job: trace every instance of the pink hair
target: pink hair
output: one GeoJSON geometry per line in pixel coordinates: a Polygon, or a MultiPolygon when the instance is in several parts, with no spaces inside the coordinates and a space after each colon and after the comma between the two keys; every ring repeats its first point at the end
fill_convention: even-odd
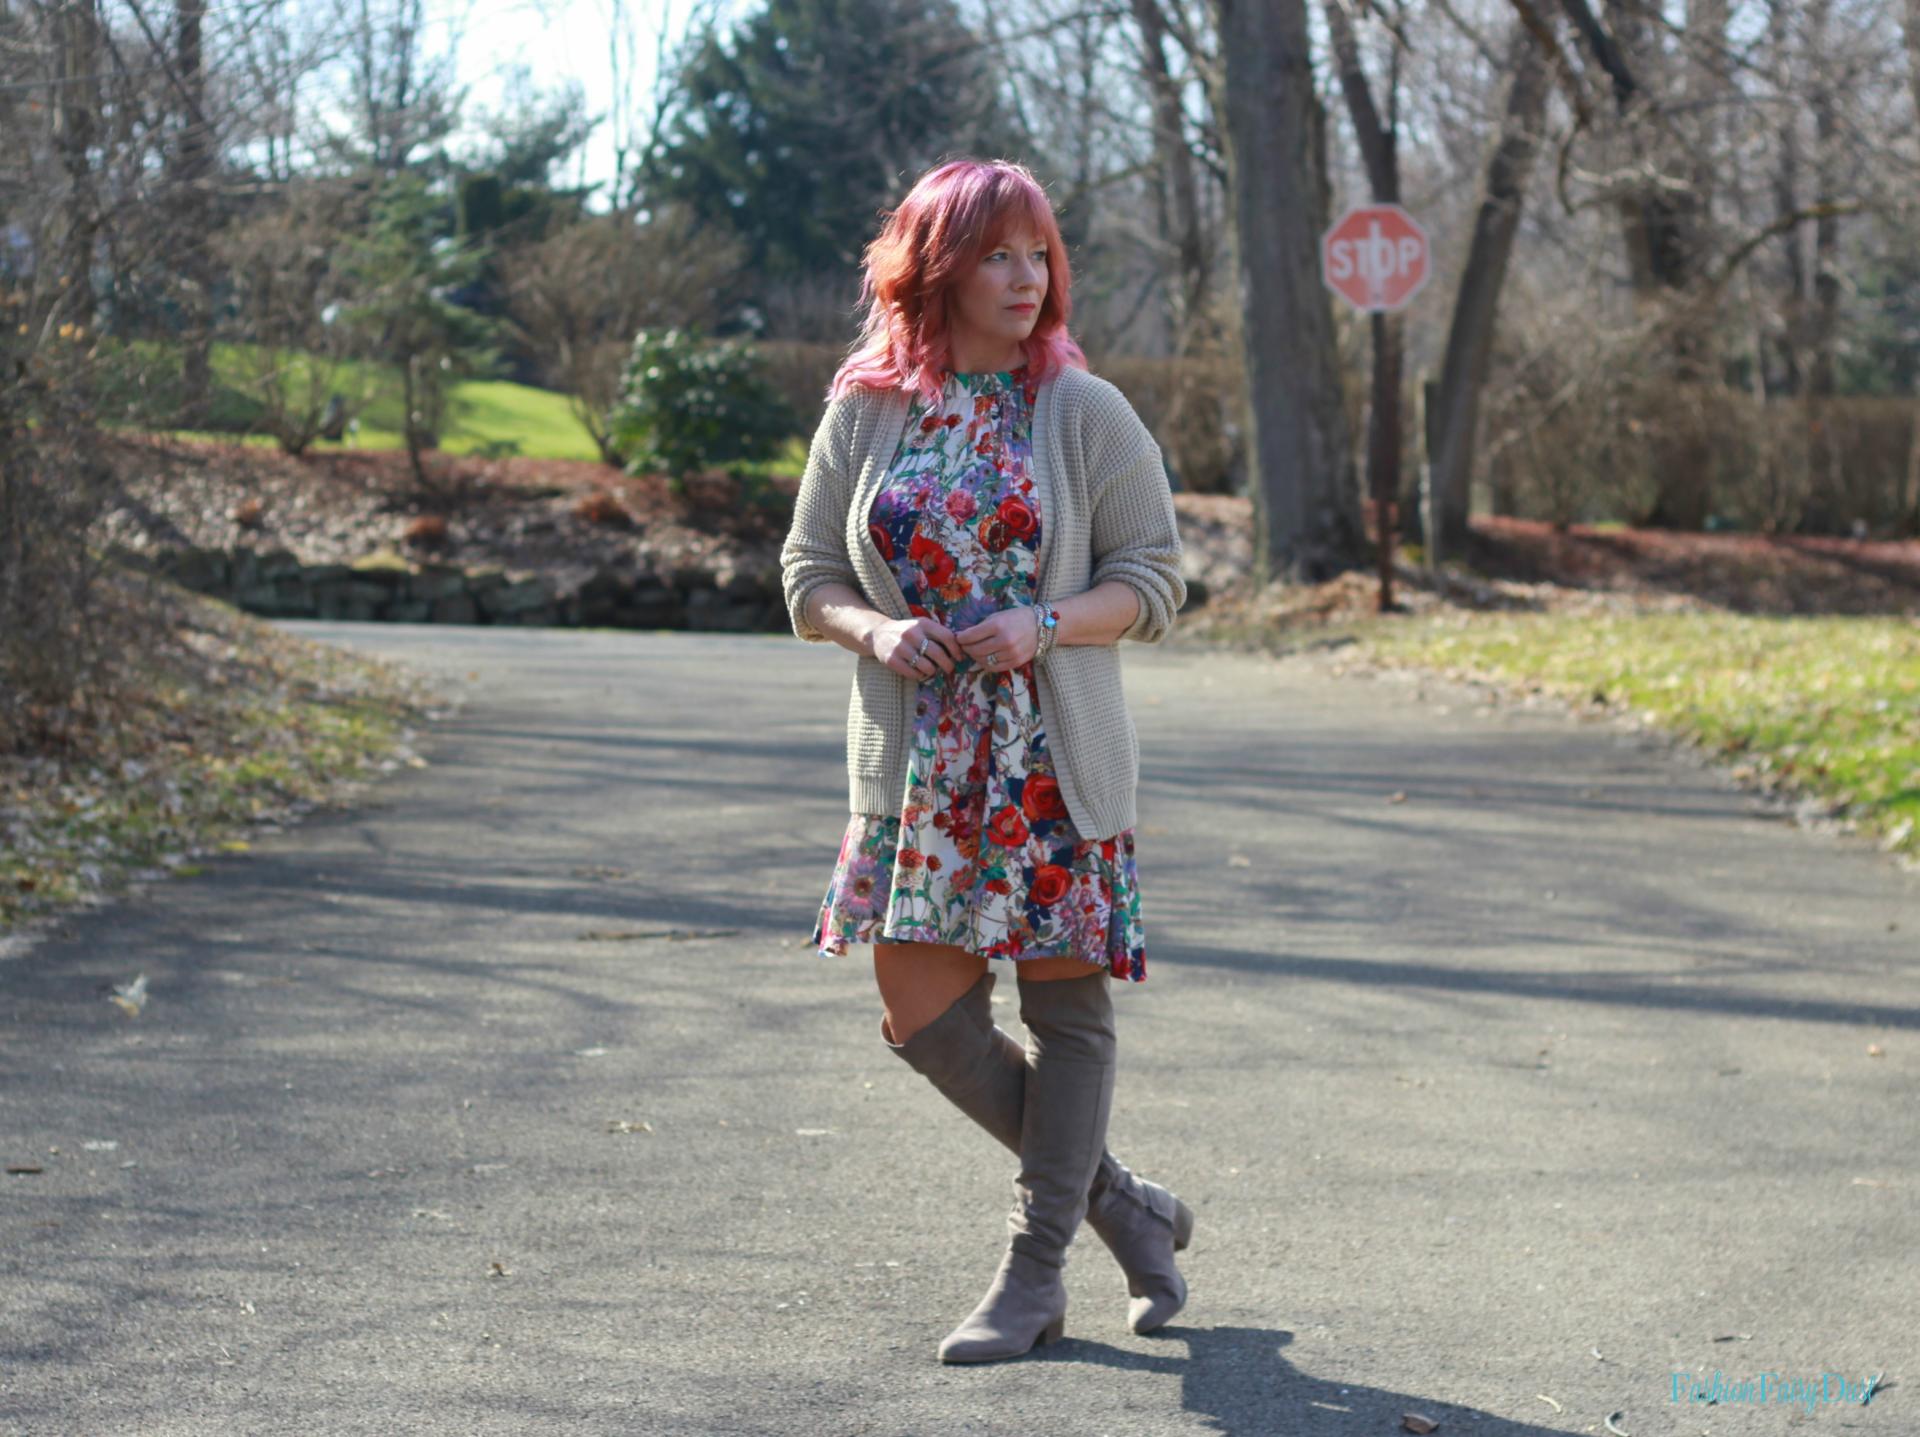
{"type": "Polygon", "coordinates": [[[856,385],[887,389],[912,388],[931,406],[938,401],[944,372],[951,364],[950,296],[953,285],[1024,220],[1047,246],[1048,287],[1033,328],[1021,345],[1030,380],[1038,381],[1065,365],[1087,369],[1085,354],[1068,332],[1071,278],[1065,246],[1045,191],[1028,168],[1013,161],[960,158],[946,162],[922,175],[899,205],[887,214],[880,234],[867,246],[860,302],[869,306],[862,334],[828,386],[829,402],[856,385]]]}

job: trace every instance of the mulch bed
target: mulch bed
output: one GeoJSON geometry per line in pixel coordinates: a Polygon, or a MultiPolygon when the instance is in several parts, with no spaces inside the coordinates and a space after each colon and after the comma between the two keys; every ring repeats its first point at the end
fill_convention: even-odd
{"type": "Polygon", "coordinates": [[[633,476],[591,461],[428,455],[432,488],[418,486],[404,451],[318,452],[296,457],[266,447],[122,434],[109,457],[123,488],[123,502],[107,523],[108,537],[136,549],[184,546],[286,548],[308,563],[349,562],[384,549],[415,559],[533,572],[621,565],[660,571],[680,566],[761,566],[776,560],[786,521],[774,510],[748,501],[741,484],[721,472],[692,476],[677,495],[662,475],[633,476]],[[420,538],[437,527],[417,520],[444,518],[442,538],[420,538]]]}
{"type": "MultiPolygon", "coordinates": [[[[122,434],[115,461],[129,500],[111,522],[112,536],[137,547],[164,544],[289,548],[307,562],[349,562],[383,548],[426,559],[537,572],[621,565],[667,570],[685,564],[727,570],[776,568],[786,523],[781,507],[752,502],[743,485],[719,471],[695,477],[677,494],[661,475],[631,476],[609,465],[577,460],[430,455],[435,492],[420,493],[403,451],[329,452],[294,458],[266,448],[122,434]],[[409,528],[422,514],[446,516],[445,540],[436,544],[408,541],[409,528]]],[[[1441,603],[1469,607],[1590,608],[1719,606],[1747,613],[1920,613],[1920,541],[1643,530],[1605,531],[1504,517],[1480,517],[1464,564],[1439,575],[1397,564],[1396,597],[1410,610],[1441,603]]],[[[1371,610],[1378,592],[1371,565],[1322,584],[1253,594],[1245,576],[1251,560],[1251,501],[1243,496],[1175,494],[1190,578],[1204,579],[1215,618],[1261,616],[1284,622],[1331,622],[1371,610]]],[[[769,484],[790,499],[799,479],[787,475],[769,484]]]]}

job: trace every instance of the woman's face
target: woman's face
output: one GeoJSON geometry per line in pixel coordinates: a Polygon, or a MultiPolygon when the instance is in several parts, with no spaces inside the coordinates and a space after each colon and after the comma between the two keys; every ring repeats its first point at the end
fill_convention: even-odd
{"type": "Polygon", "coordinates": [[[1028,228],[1017,227],[984,255],[969,274],[955,284],[952,296],[953,367],[960,372],[1011,369],[1021,362],[1020,343],[1031,334],[1048,287],[1047,244],[1028,228]]]}

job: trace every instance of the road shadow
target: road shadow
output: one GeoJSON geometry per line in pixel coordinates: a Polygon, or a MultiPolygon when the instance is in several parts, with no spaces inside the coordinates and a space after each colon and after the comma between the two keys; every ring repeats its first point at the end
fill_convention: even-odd
{"type": "Polygon", "coordinates": [[[1090,1364],[1180,1377],[1182,1383],[1181,1410],[1203,1418],[1228,1437],[1335,1437],[1407,1432],[1402,1418],[1409,1413],[1435,1422],[1438,1435],[1472,1432],[1477,1437],[1531,1437],[1597,1429],[1602,1413],[1577,1423],[1566,1413],[1557,1427],[1518,1420],[1414,1392],[1317,1377],[1300,1369],[1282,1354],[1294,1339],[1289,1330],[1238,1326],[1186,1327],[1174,1322],[1152,1336],[1151,1341],[1168,1349],[1165,1355],[1145,1355],[1069,1334],[1062,1342],[1037,1349],[1022,1361],[1090,1364]]]}

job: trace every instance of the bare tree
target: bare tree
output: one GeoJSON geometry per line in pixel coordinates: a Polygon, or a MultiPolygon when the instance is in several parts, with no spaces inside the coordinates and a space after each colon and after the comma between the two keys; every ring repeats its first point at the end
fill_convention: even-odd
{"type": "Polygon", "coordinates": [[[1505,66],[1511,76],[1501,130],[1487,168],[1468,253],[1455,294],[1437,393],[1429,420],[1430,470],[1426,532],[1430,565],[1467,551],[1470,488],[1481,397],[1487,377],[1498,306],[1512,252],[1544,113],[1549,86],[1547,57],[1529,31],[1546,21],[1529,11],[1514,21],[1505,66]]]}
{"type": "Polygon", "coordinates": [[[642,225],[626,210],[595,216],[562,227],[540,241],[508,252],[502,263],[512,318],[529,347],[544,363],[548,381],[566,392],[573,412],[609,464],[621,462],[609,432],[608,414],[618,397],[623,368],[637,333],[643,328],[673,326],[713,327],[733,306],[744,287],[743,252],[737,241],[708,233],[694,243],[695,228],[683,208],[669,206],[642,225]]]}
{"type": "Polygon", "coordinates": [[[430,54],[425,45],[426,15],[425,0],[357,0],[348,40],[356,134],[330,136],[330,146],[337,155],[363,162],[384,175],[398,175],[414,163],[415,151],[442,139],[452,130],[464,92],[454,85],[452,51],[430,54]]]}
{"type": "Polygon", "coordinates": [[[1234,217],[1233,235],[1246,319],[1243,342],[1252,431],[1249,444],[1255,504],[1254,579],[1317,582],[1364,562],[1364,541],[1336,355],[1330,298],[1321,280],[1318,250],[1329,212],[1324,112],[1315,93],[1304,0],[1215,0],[1224,76],[1224,134],[1234,217]]]}
{"type": "Polygon", "coordinates": [[[203,426],[209,409],[212,383],[211,295],[214,274],[207,243],[215,223],[210,187],[213,169],[213,135],[206,111],[206,81],[202,40],[205,0],[178,0],[176,69],[181,115],[175,152],[176,255],[183,312],[182,401],[181,424],[192,429],[203,426]]]}
{"type": "Polygon", "coordinates": [[[103,60],[100,43],[100,21],[94,0],[59,0],[50,10],[55,60],[53,95],[54,143],[64,175],[64,190],[59,207],[63,231],[58,263],[65,282],[61,317],[90,327],[97,314],[92,265],[101,224],[100,201],[93,157],[100,104],[99,68],[103,60]]]}

